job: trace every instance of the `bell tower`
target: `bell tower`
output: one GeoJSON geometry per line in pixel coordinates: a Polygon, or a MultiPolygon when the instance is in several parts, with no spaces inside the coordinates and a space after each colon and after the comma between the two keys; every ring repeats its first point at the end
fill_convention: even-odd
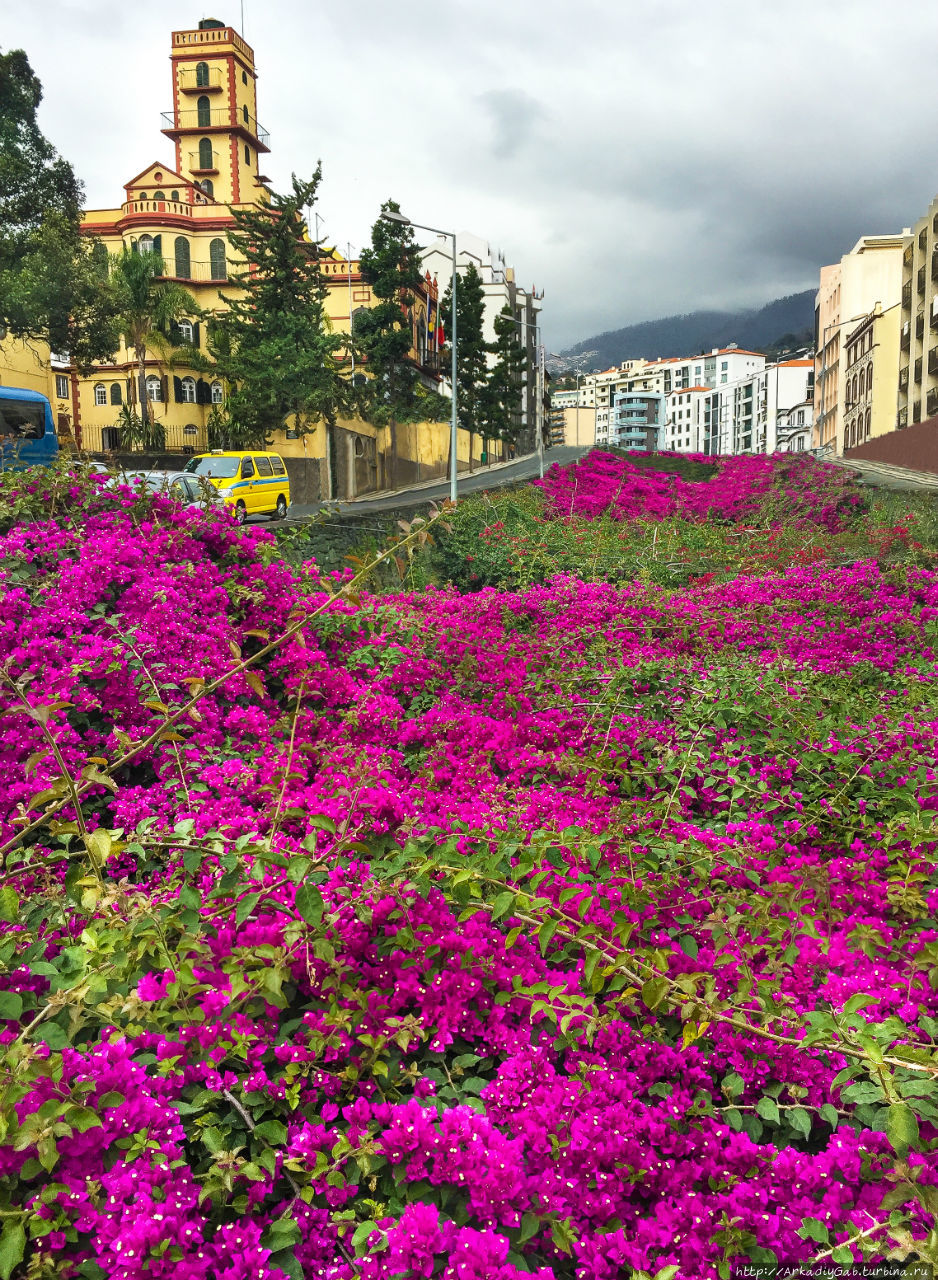
{"type": "Polygon", "coordinates": [[[256,76],[253,51],[233,28],[211,18],[202,20],[195,29],[172,32],[173,112],[164,114],[163,133],[175,142],[177,173],[198,185],[207,195],[224,204],[254,204],[262,193],[259,157],[269,151],[269,134],[257,123],[256,76]]]}

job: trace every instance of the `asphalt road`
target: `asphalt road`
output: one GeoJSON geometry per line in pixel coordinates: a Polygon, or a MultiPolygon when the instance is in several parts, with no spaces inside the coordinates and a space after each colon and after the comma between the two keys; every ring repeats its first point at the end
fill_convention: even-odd
{"type": "MultiPolygon", "coordinates": [[[[385,511],[411,503],[439,501],[449,496],[449,480],[430,485],[421,485],[378,495],[373,498],[338,503],[296,504],[291,506],[288,519],[301,521],[312,517],[325,508],[343,513],[356,514],[385,511]]],[[[472,473],[461,472],[458,481],[459,494],[500,487],[536,477],[540,468],[537,456],[531,456],[510,465],[490,470],[480,469],[472,473]]],[[[589,448],[564,446],[548,449],[544,456],[545,470],[554,463],[565,465],[584,455],[589,448]]]]}

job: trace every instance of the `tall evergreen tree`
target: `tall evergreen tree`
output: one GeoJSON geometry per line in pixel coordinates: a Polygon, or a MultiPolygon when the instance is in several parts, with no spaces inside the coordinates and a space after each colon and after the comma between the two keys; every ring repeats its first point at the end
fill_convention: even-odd
{"type": "Polygon", "coordinates": [[[114,323],[114,299],[105,282],[107,273],[91,242],[82,240],[79,233],[83,190],[70,165],[57,153],[38,127],[37,110],[42,98],[42,87],[22,49],[0,55],[0,323],[16,337],[46,340],[54,350],[69,351],[82,372],[95,360],[111,358],[120,340],[114,323]]]}
{"type": "Polygon", "coordinates": [[[521,429],[521,400],[522,374],[525,367],[525,353],[520,344],[519,325],[507,303],[494,321],[495,341],[489,345],[489,351],[495,355],[495,361],[489,372],[488,379],[481,398],[481,417],[484,436],[511,444],[516,443],[521,429]]]}
{"type": "Polygon", "coordinates": [[[342,372],[348,339],[331,329],[326,304],[329,289],[320,266],[320,244],[308,238],[303,211],[315,204],[321,179],[321,164],[308,182],[293,178],[291,192],[271,195],[269,204],[232,211],[237,227],[228,235],[236,254],[244,259],[244,269],[233,278],[242,292],[223,299],[228,309],[217,317],[212,327],[212,347],[219,371],[231,387],[228,405],[232,443],[261,444],[288,419],[301,436],[322,420],[326,431],[327,497],[334,496],[336,419],[352,407],[352,387],[342,372]]]}
{"type": "MultiPolygon", "coordinates": [[[[362,413],[375,425],[389,425],[391,436],[388,483],[393,487],[397,450],[397,423],[418,420],[423,399],[418,371],[410,358],[413,341],[412,312],[414,294],[423,282],[418,248],[411,225],[379,218],[372,228],[371,247],[363,250],[360,259],[362,277],[379,301],[374,307],[359,312],[356,317],[353,336],[365,357],[369,378],[362,388],[362,413]]],[[[400,213],[400,206],[391,199],[382,204],[381,211],[400,213]]]]}
{"type": "MultiPolygon", "coordinates": [[[[470,264],[466,272],[459,277],[456,288],[457,421],[459,426],[469,434],[469,467],[473,465],[473,446],[475,434],[482,431],[482,408],[484,392],[488,381],[487,346],[484,337],[484,295],[481,278],[474,264],[470,264]]],[[[452,315],[452,281],[445,293],[441,306],[443,316],[452,315]]],[[[451,347],[447,343],[447,351],[451,353],[451,347]]]]}

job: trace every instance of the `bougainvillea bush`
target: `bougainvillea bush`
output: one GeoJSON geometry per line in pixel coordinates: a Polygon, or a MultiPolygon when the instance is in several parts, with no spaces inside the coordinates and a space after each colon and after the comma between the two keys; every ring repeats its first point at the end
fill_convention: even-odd
{"type": "Polygon", "coordinates": [[[938,987],[936,820],[938,574],[914,562],[797,565],[679,589],[560,576],[517,592],[431,590],[374,598],[282,565],[269,533],[64,477],[52,503],[26,502],[0,539],[0,776],[2,780],[0,1276],[206,1279],[404,1277],[728,1277],[743,1268],[883,1261],[935,1264],[938,987]]]}

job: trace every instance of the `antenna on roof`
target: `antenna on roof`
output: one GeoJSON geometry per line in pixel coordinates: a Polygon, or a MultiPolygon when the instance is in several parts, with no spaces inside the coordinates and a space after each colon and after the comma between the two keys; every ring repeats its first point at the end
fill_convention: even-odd
{"type": "Polygon", "coordinates": [[[244,0],[241,0],[240,8],[241,10],[241,34],[243,38],[245,35],[244,8],[244,0]]]}

